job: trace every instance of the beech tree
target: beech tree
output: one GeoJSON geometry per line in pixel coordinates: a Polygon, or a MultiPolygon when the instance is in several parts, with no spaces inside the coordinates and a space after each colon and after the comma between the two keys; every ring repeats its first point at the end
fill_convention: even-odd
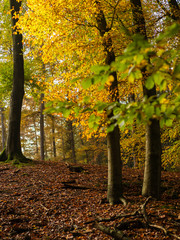
{"type": "MultiPolygon", "coordinates": [[[[108,190],[107,197],[108,201],[112,204],[119,202],[121,197],[122,197],[123,192],[122,187],[122,165],[120,147],[120,133],[119,128],[117,125],[113,130],[113,131],[107,133],[107,137],[108,159],[108,190]]],[[[106,19],[100,4],[97,0],[97,6],[98,4],[97,11],[97,17],[96,15],[97,26],[102,37],[106,34],[111,30],[107,25],[106,19]]],[[[110,36],[104,41],[103,45],[106,55],[105,64],[108,65],[115,61],[115,54],[112,45],[112,40],[110,36]]],[[[118,97],[118,86],[117,73],[113,72],[109,74],[113,77],[113,79],[110,86],[110,96],[112,103],[113,101],[117,102],[119,100],[118,97]]],[[[114,115],[112,111],[108,114],[108,118],[110,118],[114,115]]]]}
{"type": "Polygon", "coordinates": [[[4,150],[1,154],[0,159],[1,161],[10,160],[27,161],[27,158],[22,154],[20,136],[21,109],[24,93],[24,66],[23,53],[22,36],[23,35],[18,32],[16,32],[16,23],[18,20],[19,13],[22,1],[10,0],[10,4],[12,24],[13,51],[13,84],[11,96],[10,107],[9,122],[8,127],[7,142],[6,147],[4,150]]]}
{"type": "Polygon", "coordinates": [[[2,136],[2,151],[3,151],[5,147],[6,137],[6,131],[4,121],[5,121],[4,112],[4,108],[0,106],[0,110],[1,120],[2,136]]]}
{"type": "MultiPolygon", "coordinates": [[[[161,149],[160,128],[159,121],[156,119],[150,119],[150,123],[146,125],[146,149],[145,166],[143,184],[142,194],[145,196],[152,196],[158,198],[160,197],[160,193],[161,171],[161,149]]],[[[131,4],[135,31],[136,35],[137,33],[141,34],[147,39],[145,20],[143,13],[141,2],[141,0],[131,0],[131,4]]],[[[148,76],[148,72],[146,68],[144,68],[140,71],[142,72],[143,80],[142,85],[143,83],[143,90],[144,96],[148,98],[157,96],[156,95],[156,88],[155,86],[151,89],[150,90],[146,88],[145,83],[148,76]]]]}
{"type": "Polygon", "coordinates": [[[44,145],[45,141],[44,126],[44,113],[43,115],[44,107],[44,95],[45,94],[41,93],[40,104],[40,148],[41,156],[41,160],[44,160],[45,154],[44,155],[45,150],[45,146],[44,145]]]}

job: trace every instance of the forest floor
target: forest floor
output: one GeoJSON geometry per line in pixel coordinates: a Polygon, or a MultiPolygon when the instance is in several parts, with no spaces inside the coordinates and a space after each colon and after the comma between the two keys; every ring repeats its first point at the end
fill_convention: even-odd
{"type": "Polygon", "coordinates": [[[157,201],[151,198],[147,203],[145,209],[151,224],[163,227],[159,229],[155,227],[146,227],[145,220],[142,215],[134,214],[147,199],[141,196],[141,191],[143,175],[143,170],[124,168],[123,173],[124,196],[128,202],[127,207],[122,204],[110,205],[101,199],[106,199],[107,181],[107,167],[95,165],[83,165],[84,170],[81,172],[72,172],[65,163],[59,162],[42,162],[40,161],[32,166],[27,166],[18,168],[9,164],[0,164],[0,239],[23,239],[27,240],[36,239],[53,239],[90,239],[94,240],[105,239],[114,239],[96,228],[95,220],[101,225],[111,228],[116,227],[131,239],[179,239],[180,235],[180,173],[172,172],[162,172],[162,181],[163,191],[161,200],[157,201]],[[164,229],[168,230],[168,235],[165,235],[164,229]],[[100,217],[104,219],[104,221],[100,221],[100,217]],[[128,216],[129,213],[134,216],[128,216]]]}

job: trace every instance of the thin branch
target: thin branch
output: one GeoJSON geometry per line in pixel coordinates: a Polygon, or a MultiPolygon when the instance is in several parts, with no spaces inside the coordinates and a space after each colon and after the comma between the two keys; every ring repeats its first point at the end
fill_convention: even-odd
{"type": "Polygon", "coordinates": [[[121,24],[124,31],[127,35],[129,37],[131,38],[129,39],[132,39],[132,35],[133,36],[131,32],[129,30],[124,24],[122,20],[121,20],[117,14],[116,15],[117,19],[120,23],[121,24]]]}
{"type": "Polygon", "coordinates": [[[178,20],[177,19],[171,12],[169,12],[159,0],[156,0],[159,5],[161,8],[166,14],[168,16],[174,20],[178,20]]]}
{"type": "Polygon", "coordinates": [[[139,211],[137,210],[132,213],[130,214],[122,214],[113,216],[109,218],[97,218],[94,220],[90,220],[92,221],[85,222],[85,224],[89,224],[97,222],[108,222],[113,221],[117,219],[122,218],[134,217],[138,215],[139,215],[139,211]]]}
{"type": "Polygon", "coordinates": [[[166,17],[166,14],[163,15],[158,18],[154,20],[151,20],[149,26],[148,24],[147,22],[147,27],[151,27],[152,26],[159,21],[165,17],[166,17]]]}
{"type": "Polygon", "coordinates": [[[116,9],[120,1],[121,0],[118,0],[115,6],[114,7],[113,15],[112,18],[111,22],[110,29],[112,29],[113,24],[116,11],[116,9]]]}
{"type": "MultiPolygon", "coordinates": [[[[99,28],[95,25],[88,23],[86,24],[82,23],[78,23],[76,22],[77,27],[78,26],[89,27],[94,27],[98,29],[99,31],[99,28]]],[[[66,17],[64,17],[66,20],[72,23],[74,23],[74,21],[66,17]]]]}

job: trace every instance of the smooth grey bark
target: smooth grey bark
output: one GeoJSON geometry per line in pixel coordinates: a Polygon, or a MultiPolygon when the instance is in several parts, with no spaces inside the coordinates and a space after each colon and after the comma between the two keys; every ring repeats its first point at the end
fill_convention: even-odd
{"type": "MultiPolygon", "coordinates": [[[[137,164],[136,155],[136,142],[133,147],[132,151],[133,159],[132,157],[133,161],[133,167],[135,168],[137,164]]],[[[135,102],[135,94],[134,93],[130,93],[128,97],[128,99],[129,103],[134,102],[135,102]]],[[[136,131],[136,121],[134,121],[132,128],[131,135],[132,133],[132,138],[133,136],[136,131]]]]}
{"type": "Polygon", "coordinates": [[[62,153],[63,161],[65,161],[66,157],[65,150],[64,137],[62,132],[62,153]]]}
{"type": "Polygon", "coordinates": [[[6,137],[6,131],[4,122],[5,122],[4,112],[4,108],[2,107],[0,107],[1,116],[1,120],[2,134],[2,151],[5,147],[6,137]]]}
{"type": "Polygon", "coordinates": [[[13,84],[10,103],[10,110],[8,128],[8,132],[6,148],[2,153],[0,156],[0,160],[2,161],[9,160],[15,160],[23,162],[27,162],[29,160],[22,155],[21,145],[20,133],[21,113],[22,104],[24,93],[24,68],[23,51],[22,38],[22,34],[16,31],[15,25],[18,20],[18,18],[14,18],[14,14],[16,13],[18,15],[21,5],[21,1],[11,0],[10,0],[10,4],[12,23],[12,27],[13,49],[13,84]]]}
{"type": "MultiPolygon", "coordinates": [[[[161,145],[160,128],[159,121],[155,119],[150,119],[150,123],[146,127],[146,151],[145,164],[143,184],[142,191],[142,195],[145,196],[151,196],[156,198],[160,198],[161,171],[161,145]]],[[[131,4],[132,11],[135,30],[135,33],[139,33],[143,35],[147,39],[146,29],[144,16],[143,13],[141,2],[141,0],[130,0],[131,4]]],[[[144,96],[150,97],[154,96],[155,98],[156,94],[156,88],[154,85],[154,88],[149,90],[145,86],[145,80],[147,79],[148,75],[146,72],[146,68],[141,70],[143,77],[143,90],[144,96]]]]}
{"type": "Polygon", "coordinates": [[[13,83],[13,87],[11,97],[10,107],[9,124],[8,132],[7,145],[7,151],[8,158],[13,159],[15,154],[16,155],[22,155],[21,149],[20,134],[21,110],[23,97],[24,95],[24,65],[23,54],[22,35],[18,33],[14,34],[16,30],[15,31],[14,27],[17,21],[17,19],[13,18],[14,12],[18,13],[20,9],[21,5],[21,1],[19,2],[15,0],[10,0],[10,9],[14,9],[11,12],[12,21],[13,51],[13,83]]]}
{"type": "Polygon", "coordinates": [[[71,153],[71,157],[73,161],[73,163],[76,163],[76,157],[75,146],[74,135],[74,131],[73,127],[72,122],[71,120],[67,120],[68,136],[69,134],[68,139],[68,140],[70,144],[71,153]]]}
{"type": "Polygon", "coordinates": [[[44,95],[45,94],[41,93],[40,102],[40,150],[41,160],[44,160],[45,158],[45,152],[44,148],[45,150],[44,145],[45,140],[44,127],[44,113],[43,115],[44,107],[44,95]]]}
{"type": "Polygon", "coordinates": [[[36,122],[35,116],[33,116],[33,120],[35,135],[35,143],[36,151],[35,151],[37,155],[38,153],[38,139],[37,135],[36,122]]]}
{"type": "MultiPolygon", "coordinates": [[[[108,187],[107,198],[110,204],[114,204],[120,202],[120,198],[121,198],[123,194],[122,185],[122,165],[120,147],[120,133],[119,128],[120,127],[116,126],[113,131],[108,133],[107,136],[108,159],[108,187]]],[[[106,32],[107,35],[110,29],[107,27],[107,23],[105,17],[105,16],[99,2],[97,0],[96,3],[98,8],[98,12],[96,16],[96,18],[97,26],[101,36],[103,37],[106,32]]],[[[115,55],[112,46],[112,40],[110,36],[106,39],[103,44],[106,55],[105,63],[106,65],[110,65],[114,60],[115,62],[115,55]]],[[[110,93],[111,101],[118,101],[118,88],[117,73],[112,71],[111,75],[115,78],[110,87],[110,93]]],[[[113,115],[111,112],[108,116],[109,120],[113,115]]]]}
{"type": "Polygon", "coordinates": [[[55,133],[55,119],[53,115],[51,115],[52,125],[52,139],[53,153],[54,157],[56,157],[56,148],[55,133]]]}

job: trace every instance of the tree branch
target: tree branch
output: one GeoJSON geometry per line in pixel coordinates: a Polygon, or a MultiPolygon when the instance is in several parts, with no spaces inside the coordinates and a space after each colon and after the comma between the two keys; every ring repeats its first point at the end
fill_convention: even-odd
{"type": "Polygon", "coordinates": [[[116,9],[120,1],[121,0],[118,0],[115,6],[114,7],[113,15],[112,18],[111,22],[110,29],[112,29],[113,24],[116,11],[116,9]]]}
{"type": "Polygon", "coordinates": [[[118,240],[130,240],[130,238],[127,238],[124,234],[124,233],[116,229],[114,229],[114,230],[110,228],[100,224],[96,223],[95,226],[98,230],[100,230],[110,236],[118,240]]]}
{"type": "Polygon", "coordinates": [[[166,14],[166,15],[174,20],[178,20],[177,19],[174,15],[175,14],[173,14],[167,10],[164,6],[160,1],[161,0],[156,0],[158,4],[161,8],[166,14]]]}

